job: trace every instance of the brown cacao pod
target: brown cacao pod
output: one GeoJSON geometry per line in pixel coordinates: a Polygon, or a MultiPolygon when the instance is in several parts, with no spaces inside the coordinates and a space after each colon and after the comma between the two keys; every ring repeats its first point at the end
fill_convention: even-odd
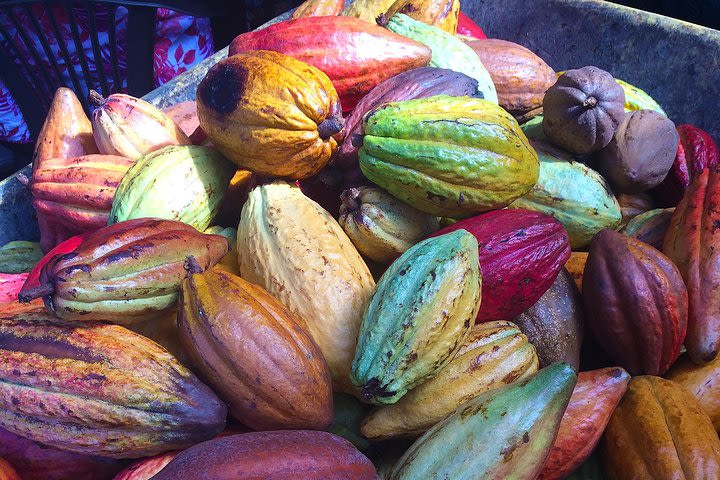
{"type": "Polygon", "coordinates": [[[659,251],[640,241],[607,229],[597,234],[591,242],[589,254],[583,277],[583,296],[586,318],[593,335],[612,360],[634,375],[647,374],[657,375],[665,372],[679,356],[687,328],[688,294],[679,271],[672,261],[659,251]]]}
{"type": "Polygon", "coordinates": [[[720,431],[720,356],[709,362],[702,365],[698,365],[691,361],[687,355],[683,355],[678,360],[665,375],[665,377],[680,384],[693,394],[712,421],[716,431],[720,431]]]}
{"type": "Polygon", "coordinates": [[[579,372],[580,360],[580,348],[582,343],[584,318],[580,295],[572,276],[563,267],[552,285],[535,304],[513,320],[536,349],[541,369],[557,362],[565,362],[572,366],[575,370],[579,372]]]}
{"type": "Polygon", "coordinates": [[[184,262],[187,255],[194,255],[203,268],[214,266],[228,251],[228,243],[224,236],[202,234],[189,225],[176,221],[146,218],[140,218],[117,223],[101,229],[87,236],[73,252],[54,257],[42,268],[39,287],[23,290],[19,296],[22,302],[43,296],[46,307],[61,319],[79,321],[109,321],[129,324],[145,320],[171,310],[176,302],[181,281],[185,276],[184,262]]]}
{"type": "Polygon", "coordinates": [[[0,426],[42,444],[79,453],[117,458],[135,458],[186,447],[215,436],[225,426],[226,407],[213,392],[157,344],[120,326],[95,323],[88,327],[55,323],[56,319],[39,309],[27,310],[4,315],[0,319],[0,426]]]}
{"type": "Polygon", "coordinates": [[[714,359],[720,350],[720,229],[720,169],[719,164],[702,171],[695,179],[674,212],[663,243],[663,250],[677,265],[687,286],[689,303],[688,330],[685,346],[691,359],[697,363],[705,363],[714,359]]]}
{"type": "Polygon", "coordinates": [[[499,104],[515,116],[522,115],[532,110],[542,107],[544,94],[557,80],[554,70],[542,59],[530,50],[523,46],[513,42],[499,39],[486,39],[484,40],[466,40],[466,42],[478,55],[490,74],[497,91],[499,104]]]}
{"type": "Polygon", "coordinates": [[[490,211],[456,223],[435,233],[432,237],[438,236],[461,229],[466,230],[476,237],[479,247],[479,258],[482,275],[482,299],[477,321],[501,320],[517,316],[535,303],[552,284],[570,254],[569,240],[566,231],[558,221],[548,215],[521,209],[490,211]]]}
{"type": "Polygon", "coordinates": [[[614,480],[644,479],[651,480],[678,479],[699,480],[720,478],[720,442],[711,422],[694,397],[678,383],[652,376],[639,376],[631,379],[626,393],[615,410],[606,429],[603,442],[603,461],[608,477],[614,480]]]}
{"type": "Polygon", "coordinates": [[[230,273],[214,269],[203,272],[191,256],[189,276],[182,283],[178,322],[180,338],[202,378],[227,402],[230,414],[246,425],[256,430],[291,429],[321,429],[329,425],[333,417],[332,390],[330,372],[319,348],[305,330],[303,320],[296,316],[264,289],[230,273]]]}
{"type": "Polygon", "coordinates": [[[573,251],[564,266],[575,282],[579,290],[582,290],[583,276],[584,271],[588,256],[588,252],[575,252],[573,251]]]}
{"type": "Polygon", "coordinates": [[[664,238],[669,227],[674,212],[674,208],[666,209],[654,209],[633,217],[619,232],[647,243],[657,249],[662,250],[664,238]]]}
{"type": "Polygon", "coordinates": [[[578,380],[560,424],[552,449],[538,480],[561,480],[578,467],[589,457],[599,441],[612,414],[625,392],[630,378],[627,372],[618,366],[578,373],[578,380]]]}
{"type": "Polygon", "coordinates": [[[278,480],[377,480],[375,466],[347,440],[326,432],[289,430],[285,431],[255,432],[219,438],[199,444],[181,453],[166,466],[153,480],[196,480],[200,471],[207,478],[215,480],[249,480],[253,479],[278,480]]]}

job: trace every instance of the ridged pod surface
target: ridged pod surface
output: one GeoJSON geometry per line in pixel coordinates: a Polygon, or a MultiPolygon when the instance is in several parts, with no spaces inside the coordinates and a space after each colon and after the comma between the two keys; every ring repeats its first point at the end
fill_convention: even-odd
{"type": "Polygon", "coordinates": [[[376,187],[370,186],[360,186],[345,191],[341,196],[342,200],[339,222],[360,253],[377,262],[388,263],[398,257],[413,245],[437,230],[439,226],[437,217],[421,212],[376,187]]]}
{"type": "Polygon", "coordinates": [[[80,233],[96,230],[106,225],[116,190],[126,172],[134,164],[134,160],[122,156],[93,154],[74,158],[57,158],[45,160],[42,165],[34,170],[30,188],[34,208],[44,220],[41,224],[41,249],[47,251],[69,238],[80,233]]]}
{"type": "Polygon", "coordinates": [[[678,383],[687,389],[698,401],[702,408],[712,421],[716,431],[720,431],[720,356],[709,362],[702,365],[698,365],[691,361],[687,355],[683,355],[678,360],[665,375],[666,378],[678,383]]]}
{"type": "Polygon", "coordinates": [[[424,240],[407,250],[382,276],[364,314],[351,374],[352,381],[360,389],[363,400],[376,404],[393,404],[410,390],[434,375],[453,358],[466,339],[480,304],[481,284],[477,252],[477,240],[463,229],[440,236],[424,240]]]}
{"type": "Polygon", "coordinates": [[[237,250],[241,275],[245,280],[261,286],[305,321],[308,331],[320,348],[329,366],[335,387],[352,392],[349,375],[363,313],[376,284],[362,258],[336,220],[319,205],[302,194],[299,188],[283,182],[275,182],[270,184],[259,186],[252,190],[244,207],[238,229],[237,250]]]}
{"type": "Polygon", "coordinates": [[[364,95],[381,82],[405,70],[428,65],[431,55],[430,49],[423,44],[405,36],[394,33],[359,19],[345,16],[318,17],[302,18],[280,22],[263,29],[241,34],[232,41],[229,48],[229,56],[254,50],[271,50],[290,56],[317,68],[327,75],[337,90],[343,110],[350,111],[364,95]]]}
{"type": "Polygon", "coordinates": [[[393,195],[420,210],[434,215],[455,218],[467,217],[477,212],[501,208],[529,192],[537,180],[539,164],[536,154],[513,117],[500,107],[486,100],[474,98],[439,95],[431,97],[385,104],[366,115],[363,122],[364,141],[359,152],[361,170],[368,179],[393,195]]]}
{"type": "Polygon", "coordinates": [[[74,251],[91,232],[85,232],[85,233],[71,237],[55,246],[49,251],[37,262],[28,275],[27,279],[22,288],[26,289],[34,288],[39,286],[39,280],[42,269],[45,265],[57,255],[65,254],[74,251]]]}
{"type": "Polygon", "coordinates": [[[417,41],[429,47],[433,53],[428,66],[453,70],[470,76],[478,81],[478,90],[486,101],[498,104],[498,97],[496,88],[489,73],[478,56],[473,49],[456,36],[440,29],[414,19],[402,13],[397,13],[389,17],[382,16],[378,21],[384,26],[391,31],[417,41]]]}
{"type": "Polygon", "coordinates": [[[663,242],[674,212],[674,208],[666,209],[654,209],[633,217],[619,232],[647,243],[657,249],[662,250],[663,242]]]}
{"type": "Polygon", "coordinates": [[[173,449],[185,448],[215,436],[225,425],[226,407],[213,392],[157,344],[120,326],[105,324],[96,324],[85,327],[57,324],[55,318],[39,309],[27,309],[9,314],[4,313],[0,319],[0,427],[4,428],[43,444],[79,453],[120,458],[142,457],[173,449]]]}
{"type": "Polygon", "coordinates": [[[373,25],[376,25],[376,20],[379,15],[384,13],[391,7],[395,0],[356,0],[351,2],[347,2],[347,7],[343,10],[342,15],[358,18],[373,25]]]}
{"type": "Polygon", "coordinates": [[[643,242],[610,230],[603,230],[592,240],[583,278],[583,298],[588,325],[595,338],[614,362],[623,367],[633,375],[661,375],[678,359],[688,325],[688,295],[679,270],[668,257],[643,242]]]}
{"type": "Polygon", "coordinates": [[[575,249],[586,246],[597,232],[605,228],[615,229],[620,223],[622,218],[619,204],[603,177],[582,163],[573,160],[571,156],[542,141],[530,141],[540,159],[539,178],[529,192],[511,204],[510,208],[519,208],[541,212],[553,216],[561,222],[569,235],[571,248],[575,249]]]}
{"type": "Polygon", "coordinates": [[[269,480],[377,480],[375,466],[347,440],[326,432],[294,430],[284,431],[254,432],[220,438],[202,443],[182,452],[169,463],[153,480],[196,480],[199,472],[214,480],[262,479],[269,480]]]}
{"type": "Polygon", "coordinates": [[[167,146],[145,155],[129,169],[117,188],[109,215],[110,224],[136,218],[151,217],[179,221],[190,225],[201,231],[208,227],[218,212],[229,183],[235,172],[234,165],[213,149],[200,146],[167,146]]]}
{"type": "Polygon", "coordinates": [[[338,141],[335,137],[344,127],[338,96],[327,75],[314,67],[287,55],[268,50],[259,50],[236,54],[212,66],[197,88],[197,104],[200,123],[215,148],[242,169],[263,175],[304,178],[319,172],[336,152],[338,141]]]}
{"type": "Polygon", "coordinates": [[[385,13],[386,17],[390,18],[396,13],[403,13],[410,17],[444,31],[452,35],[456,35],[460,8],[460,0],[396,0],[385,13]]]}
{"type": "Polygon", "coordinates": [[[573,369],[565,364],[556,364],[540,371],[525,380],[485,392],[457,409],[449,416],[437,424],[416,441],[397,463],[390,478],[394,480],[441,480],[445,479],[462,480],[480,479],[493,480],[521,480],[535,478],[541,471],[559,427],[560,422],[576,382],[576,375],[573,369]]]}
{"type": "Polygon", "coordinates": [[[608,477],[614,480],[645,479],[674,479],[701,480],[720,477],[720,442],[711,422],[693,396],[678,383],[652,376],[639,376],[631,379],[626,393],[615,410],[605,431],[603,442],[603,461],[608,477]]]}
{"type": "Polygon", "coordinates": [[[483,279],[483,299],[477,318],[479,322],[513,318],[532,306],[550,287],[570,255],[568,236],[561,224],[550,216],[538,212],[505,209],[488,212],[460,221],[437,232],[433,237],[462,229],[472,234],[478,242],[480,267],[483,279]]]}
{"type": "Polygon", "coordinates": [[[186,275],[184,265],[187,255],[193,255],[204,268],[210,268],[228,252],[228,241],[220,235],[206,235],[181,222],[148,218],[141,218],[118,223],[101,229],[87,236],[73,252],[55,257],[42,268],[39,288],[25,289],[21,293],[22,302],[43,296],[46,307],[60,318],[79,322],[100,321],[128,324],[149,319],[173,308],[177,300],[181,281],[186,275]]]}
{"type": "Polygon", "coordinates": [[[678,267],[687,287],[689,302],[688,332],[685,344],[691,359],[697,363],[706,363],[715,358],[720,350],[720,249],[720,233],[718,229],[720,222],[720,165],[716,165],[700,172],[675,210],[666,234],[663,245],[663,251],[678,267]]]}
{"type": "Polygon", "coordinates": [[[0,273],[5,274],[16,274],[29,272],[37,262],[41,259],[43,255],[38,242],[32,242],[19,240],[10,242],[0,247],[0,273]]]}
{"type": "Polygon", "coordinates": [[[171,118],[156,107],[145,101],[126,94],[116,93],[104,98],[95,91],[91,91],[90,98],[96,107],[92,114],[91,119],[95,141],[100,152],[109,155],[117,155],[136,160],[140,159],[143,155],[167,145],[192,145],[191,141],[175,123],[171,118]]]}
{"type": "Polygon", "coordinates": [[[226,272],[215,270],[200,271],[192,258],[188,277],[182,283],[178,323],[180,339],[201,376],[228,404],[229,413],[244,424],[256,430],[293,429],[321,429],[329,425],[332,419],[332,390],[330,373],[320,350],[303,327],[303,322],[264,289],[226,272]]]}
{"type": "Polygon", "coordinates": [[[497,321],[475,325],[453,359],[434,376],[410,391],[395,404],[382,406],[370,413],[363,422],[361,432],[370,440],[382,440],[399,437],[411,437],[420,435],[447,416],[461,405],[486,391],[525,379],[538,370],[538,358],[527,337],[511,322],[497,321]]]}

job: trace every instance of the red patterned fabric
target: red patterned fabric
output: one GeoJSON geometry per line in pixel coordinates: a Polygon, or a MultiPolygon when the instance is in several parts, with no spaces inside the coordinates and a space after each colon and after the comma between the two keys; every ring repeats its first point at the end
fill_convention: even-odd
{"type": "MultiPolygon", "coordinates": [[[[85,78],[77,46],[72,39],[71,23],[77,24],[81,43],[80,47],[88,60],[87,68],[91,82],[99,87],[102,75],[112,91],[126,91],[126,58],[128,10],[124,7],[112,7],[105,5],[95,5],[95,20],[102,61],[99,65],[94,61],[87,10],[83,8],[73,8],[71,19],[64,8],[54,7],[51,16],[41,4],[32,5],[34,15],[39,19],[39,26],[49,39],[49,47],[58,64],[62,83],[72,85],[69,67],[73,69],[80,78],[85,78]],[[122,82],[118,89],[114,86],[109,37],[112,18],[111,8],[115,8],[115,26],[119,76],[122,82]],[[61,36],[67,45],[70,62],[66,62],[58,43],[52,20],[53,14],[61,36]]],[[[179,74],[183,73],[214,53],[214,48],[209,19],[194,17],[159,7],[156,17],[156,37],[154,41],[154,54],[153,77],[155,87],[162,85],[179,74]]],[[[15,7],[14,12],[19,24],[23,27],[21,35],[10,19],[0,13],[0,21],[7,29],[11,39],[22,51],[22,61],[30,67],[30,75],[38,74],[42,69],[55,79],[56,75],[38,38],[33,22],[21,7],[15,7]],[[27,38],[39,60],[39,66],[33,53],[24,42],[22,33],[27,38]]],[[[19,108],[0,78],[0,141],[27,143],[32,140],[19,108]]],[[[4,42],[0,42],[0,48],[10,47],[4,42]]],[[[46,96],[47,92],[35,92],[39,95],[46,96]]],[[[39,83],[27,78],[31,85],[39,83]]],[[[78,92],[82,96],[88,92],[78,92]]]]}

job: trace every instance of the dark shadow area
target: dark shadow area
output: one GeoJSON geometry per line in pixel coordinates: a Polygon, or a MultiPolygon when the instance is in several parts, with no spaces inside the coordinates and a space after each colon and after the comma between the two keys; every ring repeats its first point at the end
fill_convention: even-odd
{"type": "Polygon", "coordinates": [[[720,29],[720,0],[611,0],[612,2],[682,20],[715,29],[720,29]]]}

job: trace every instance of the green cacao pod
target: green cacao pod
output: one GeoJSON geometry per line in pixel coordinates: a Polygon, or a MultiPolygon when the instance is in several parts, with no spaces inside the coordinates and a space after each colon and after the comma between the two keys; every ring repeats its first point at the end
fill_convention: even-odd
{"type": "Polygon", "coordinates": [[[358,339],[358,344],[351,372],[351,381],[361,389],[363,399],[374,404],[391,404],[396,402],[411,389],[435,374],[452,359],[467,337],[479,309],[481,288],[477,239],[465,230],[457,231],[424,240],[406,251],[382,276],[364,315],[358,339]]]}
{"type": "Polygon", "coordinates": [[[225,426],[226,407],[214,393],[170,354],[154,342],[119,326],[99,323],[83,327],[73,324],[62,324],[36,304],[4,309],[0,319],[0,427],[45,445],[84,454],[118,458],[146,457],[170,450],[186,448],[216,436],[225,426]]]}
{"type": "Polygon", "coordinates": [[[604,228],[614,229],[620,224],[622,217],[619,204],[606,182],[599,174],[582,163],[574,161],[570,155],[557,149],[546,143],[538,141],[530,141],[540,157],[540,174],[537,182],[529,193],[511,204],[510,208],[520,208],[544,213],[553,216],[563,224],[569,235],[571,248],[576,249],[586,246],[595,234],[604,228]]]}
{"type": "Polygon", "coordinates": [[[334,414],[332,424],[325,430],[329,432],[342,437],[351,442],[357,448],[362,451],[367,450],[371,445],[370,441],[361,434],[360,429],[360,425],[363,418],[369,411],[371,407],[362,403],[357,399],[350,395],[342,393],[335,393],[333,396],[333,404],[334,414]]]}
{"type": "Polygon", "coordinates": [[[0,247],[0,273],[14,274],[30,272],[35,265],[43,256],[39,243],[26,241],[12,241],[0,247]]]}
{"type": "Polygon", "coordinates": [[[657,209],[650,210],[634,217],[620,230],[621,233],[647,243],[657,249],[662,250],[663,241],[675,209],[673,208],[657,209]]]}
{"type": "Polygon", "coordinates": [[[538,178],[539,162],[536,154],[514,118],[499,106],[482,99],[439,95],[432,97],[385,104],[371,112],[365,117],[363,125],[363,145],[359,151],[360,167],[366,177],[393,195],[420,210],[437,216],[457,218],[466,217],[478,212],[501,208],[529,192],[538,178]]]}
{"type": "Polygon", "coordinates": [[[439,229],[439,223],[437,217],[422,212],[395,198],[377,187],[369,186],[360,186],[344,191],[341,196],[340,216],[339,222],[360,253],[377,262],[388,263],[398,257],[413,245],[439,229]]]}
{"type": "Polygon", "coordinates": [[[625,102],[624,107],[626,111],[639,110],[653,110],[667,117],[667,115],[660,105],[648,94],[639,88],[616,78],[615,81],[623,88],[625,95],[625,102]]]}
{"type": "Polygon", "coordinates": [[[391,476],[391,480],[439,480],[443,479],[464,480],[476,479],[491,480],[519,480],[534,479],[541,471],[559,428],[560,422],[575,385],[577,375],[570,365],[558,363],[544,369],[526,380],[486,392],[461,406],[418,439],[399,461],[391,476]]]}
{"type": "Polygon", "coordinates": [[[149,217],[180,221],[190,225],[201,231],[208,227],[219,210],[226,190],[235,172],[235,167],[220,154],[209,147],[171,145],[145,155],[125,174],[115,194],[109,218],[110,224],[137,218],[149,217]]]}
{"type": "Polygon", "coordinates": [[[495,86],[489,73],[475,51],[456,36],[401,13],[397,13],[388,19],[381,15],[378,21],[391,31],[410,38],[431,48],[432,54],[429,67],[445,68],[466,74],[478,81],[478,89],[485,99],[496,104],[499,102],[495,86]]]}

